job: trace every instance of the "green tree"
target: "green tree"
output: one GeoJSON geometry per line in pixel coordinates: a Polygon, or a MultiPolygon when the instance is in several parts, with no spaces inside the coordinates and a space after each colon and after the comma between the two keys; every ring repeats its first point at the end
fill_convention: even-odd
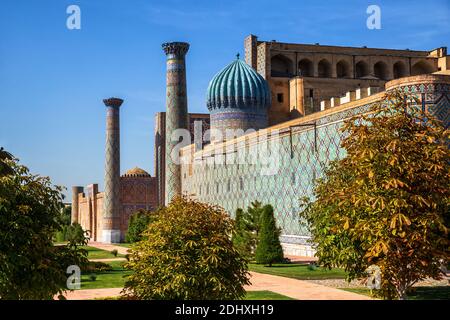
{"type": "Polygon", "coordinates": [[[240,208],[236,210],[235,219],[235,233],[233,233],[232,240],[234,247],[240,252],[242,256],[250,260],[252,256],[252,244],[251,240],[252,238],[252,234],[248,227],[248,223],[245,216],[246,213],[240,208]]]}
{"type": "Polygon", "coordinates": [[[280,229],[276,225],[273,208],[270,204],[263,207],[263,212],[261,217],[259,237],[258,242],[255,254],[257,264],[267,264],[271,267],[273,263],[283,262],[284,257],[283,252],[279,238],[280,234],[280,229]]]}
{"type": "Polygon", "coordinates": [[[4,166],[10,169],[0,176],[0,299],[52,299],[54,295],[65,291],[67,278],[66,270],[69,265],[83,265],[86,261],[86,252],[78,247],[76,243],[71,242],[64,246],[54,246],[52,238],[56,231],[62,228],[61,220],[62,196],[60,187],[54,187],[49,178],[30,174],[26,167],[18,164],[17,160],[12,157],[2,160],[4,166]]]}
{"type": "Polygon", "coordinates": [[[233,242],[238,250],[248,259],[252,261],[255,257],[255,250],[257,245],[259,232],[260,228],[260,222],[263,210],[262,204],[258,201],[253,201],[245,212],[242,208],[237,209],[235,219],[235,228],[236,232],[233,236],[233,242]]]}
{"type": "Polygon", "coordinates": [[[77,223],[73,223],[72,225],[67,226],[66,232],[66,236],[65,240],[74,243],[87,243],[89,239],[88,234],[90,232],[83,230],[83,229],[81,225],[77,223]]]}
{"type": "Polygon", "coordinates": [[[2,176],[8,174],[13,174],[14,172],[14,170],[12,169],[10,164],[8,164],[8,159],[9,161],[13,160],[13,156],[2,147],[0,149],[0,176],[2,176]]]}
{"type": "Polygon", "coordinates": [[[144,234],[143,240],[134,244],[131,248],[130,260],[125,266],[134,271],[128,278],[123,292],[137,299],[231,299],[242,298],[245,294],[244,285],[249,284],[246,261],[233,246],[230,237],[233,230],[233,222],[226,212],[221,208],[183,198],[176,198],[166,207],[155,212],[155,219],[148,227],[144,234]]]}
{"type": "Polygon", "coordinates": [[[62,224],[61,228],[55,233],[55,239],[54,239],[57,243],[66,242],[68,241],[71,242],[79,244],[80,243],[87,243],[89,240],[89,231],[83,230],[83,229],[80,224],[76,223],[71,224],[73,225],[68,225],[62,224]]]}
{"type": "Polygon", "coordinates": [[[321,263],[328,267],[337,266],[345,268],[349,273],[349,279],[366,276],[366,269],[373,264],[381,270],[381,289],[376,293],[382,297],[405,299],[408,289],[415,283],[427,277],[440,278],[440,263],[448,261],[450,244],[448,235],[450,204],[450,155],[448,147],[449,133],[431,114],[423,113],[417,101],[394,90],[385,96],[383,103],[374,104],[370,113],[347,120],[342,129],[344,136],[342,146],[346,151],[346,157],[331,163],[323,177],[316,182],[314,193],[315,201],[309,201],[301,215],[307,222],[321,263]]]}
{"type": "Polygon", "coordinates": [[[147,228],[150,223],[151,223],[154,216],[152,212],[145,210],[141,209],[135,213],[130,217],[128,228],[126,236],[126,242],[132,243],[137,242],[142,240],[142,234],[147,228]]]}
{"type": "Polygon", "coordinates": [[[262,203],[258,201],[255,201],[250,204],[252,205],[247,208],[247,224],[249,229],[252,233],[253,234],[253,238],[252,242],[253,250],[255,250],[257,241],[258,241],[259,233],[261,225],[261,221],[263,213],[263,208],[262,203]]]}
{"type": "Polygon", "coordinates": [[[62,224],[66,225],[70,225],[71,223],[71,214],[72,206],[70,205],[64,205],[64,206],[61,211],[61,219],[62,224]]]}
{"type": "Polygon", "coordinates": [[[58,242],[62,242],[67,241],[67,235],[71,226],[71,205],[66,205],[62,208],[60,217],[62,226],[61,230],[58,230],[55,234],[55,241],[58,242]]]}

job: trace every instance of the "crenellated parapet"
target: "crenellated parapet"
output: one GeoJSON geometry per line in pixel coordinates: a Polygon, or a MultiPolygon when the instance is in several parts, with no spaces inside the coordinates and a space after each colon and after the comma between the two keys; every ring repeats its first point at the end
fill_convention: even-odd
{"type": "Polygon", "coordinates": [[[334,108],[348,103],[360,100],[373,95],[380,92],[380,87],[365,87],[363,88],[357,88],[356,90],[347,92],[342,96],[334,97],[320,101],[320,110],[322,111],[330,108],[334,108]]]}

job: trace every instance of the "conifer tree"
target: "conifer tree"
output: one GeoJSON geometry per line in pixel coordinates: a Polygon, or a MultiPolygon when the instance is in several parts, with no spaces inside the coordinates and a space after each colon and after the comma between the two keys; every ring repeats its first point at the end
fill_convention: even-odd
{"type": "Polygon", "coordinates": [[[252,253],[252,245],[251,240],[252,234],[248,227],[248,223],[246,219],[247,213],[243,209],[239,208],[236,210],[235,221],[235,232],[233,235],[232,239],[234,247],[241,253],[241,255],[248,259],[251,259],[252,253]]]}
{"type": "Polygon", "coordinates": [[[258,201],[255,201],[250,204],[252,205],[247,208],[247,213],[246,217],[249,230],[251,230],[253,235],[252,243],[253,247],[253,251],[256,247],[261,223],[261,220],[263,209],[262,203],[258,201]]]}
{"type": "Polygon", "coordinates": [[[260,229],[258,239],[258,243],[255,254],[257,264],[267,264],[271,267],[273,263],[282,262],[283,260],[283,253],[281,245],[279,238],[280,234],[280,229],[276,225],[273,209],[271,205],[264,206],[260,222],[260,229]]]}
{"type": "Polygon", "coordinates": [[[262,204],[258,201],[253,201],[245,212],[242,208],[237,209],[235,219],[235,234],[233,237],[233,242],[237,250],[239,250],[243,256],[250,260],[255,260],[255,252],[258,241],[258,237],[260,226],[260,222],[262,214],[263,209],[262,204]]]}

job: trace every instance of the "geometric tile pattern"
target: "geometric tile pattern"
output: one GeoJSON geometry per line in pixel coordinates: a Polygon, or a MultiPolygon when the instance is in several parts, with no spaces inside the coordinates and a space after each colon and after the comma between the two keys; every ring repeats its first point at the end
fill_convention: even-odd
{"type": "Polygon", "coordinates": [[[104,100],[107,110],[106,133],[105,168],[105,184],[104,197],[103,226],[103,230],[120,230],[120,164],[120,126],[119,111],[123,100],[114,98],[104,100]]]}
{"type": "Polygon", "coordinates": [[[399,89],[408,94],[415,97],[421,101],[421,106],[423,110],[428,112],[432,114],[443,122],[447,127],[450,122],[450,111],[449,107],[450,99],[450,85],[446,83],[422,84],[405,85],[399,88],[399,89]]]}
{"type": "Polygon", "coordinates": [[[154,211],[157,207],[156,181],[156,177],[151,177],[148,173],[135,175],[131,175],[127,173],[121,176],[121,229],[124,233],[128,228],[130,216],[139,210],[142,209],[154,211]]]}
{"type": "Polygon", "coordinates": [[[181,42],[173,42],[161,45],[167,57],[167,69],[166,78],[167,82],[166,103],[166,142],[165,159],[166,163],[165,168],[165,204],[168,204],[174,196],[181,193],[181,178],[180,165],[173,159],[172,155],[173,151],[179,142],[171,139],[173,131],[177,129],[188,129],[187,97],[186,84],[185,56],[189,48],[189,44],[181,42]]]}
{"type": "MultiPolygon", "coordinates": [[[[166,112],[157,112],[155,118],[155,134],[154,157],[155,176],[157,180],[157,194],[158,206],[164,206],[165,202],[165,170],[166,130],[166,112]]],[[[201,127],[201,136],[206,137],[210,127],[210,117],[209,113],[188,113],[189,123],[189,130],[191,134],[191,142],[194,142],[194,132],[201,127]]],[[[201,142],[199,146],[201,149],[201,142]]]]}
{"type": "MultiPolygon", "coordinates": [[[[299,207],[299,198],[305,196],[312,196],[313,183],[316,178],[320,177],[325,167],[330,160],[344,156],[346,152],[339,146],[343,135],[338,131],[344,120],[354,115],[365,113],[371,105],[362,105],[325,116],[306,126],[292,128],[291,134],[279,135],[278,144],[279,169],[274,175],[261,175],[262,164],[238,164],[234,163],[214,164],[214,159],[210,160],[210,164],[182,164],[182,191],[202,201],[220,205],[233,216],[237,208],[245,208],[254,200],[273,204],[278,226],[282,229],[282,242],[304,244],[308,236],[308,231],[300,222],[298,217],[299,207]]],[[[449,85],[432,84],[401,87],[406,92],[417,94],[428,111],[433,113],[448,125],[450,105],[449,98],[449,85]]]]}

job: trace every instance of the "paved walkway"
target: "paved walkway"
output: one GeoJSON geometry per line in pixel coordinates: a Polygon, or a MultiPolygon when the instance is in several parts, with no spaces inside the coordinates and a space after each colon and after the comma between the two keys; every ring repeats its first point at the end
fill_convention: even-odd
{"type": "Polygon", "coordinates": [[[88,244],[88,246],[94,247],[100,249],[108,251],[117,250],[118,253],[124,255],[128,253],[128,248],[122,246],[111,244],[102,243],[98,242],[90,241],[88,244]]]}
{"type": "MultiPolygon", "coordinates": [[[[300,280],[284,277],[252,272],[250,272],[251,278],[250,277],[251,285],[245,286],[245,290],[250,291],[263,291],[265,290],[275,292],[299,300],[370,300],[370,297],[326,286],[304,280],[300,280]]],[[[70,300],[78,300],[91,299],[103,297],[111,297],[120,295],[122,288],[112,288],[108,289],[100,289],[78,290],[66,293],[66,298],[70,300]]],[[[96,242],[89,242],[89,246],[109,251],[116,249],[121,254],[127,254],[128,248],[111,244],[100,243],[96,242]]],[[[288,256],[293,263],[306,263],[316,261],[317,259],[309,257],[288,256]]],[[[96,259],[102,261],[107,261],[126,260],[123,258],[115,258],[111,259],[96,259]]]]}
{"type": "Polygon", "coordinates": [[[66,292],[65,296],[67,300],[90,300],[98,298],[116,297],[121,295],[120,294],[121,290],[122,292],[122,288],[107,288],[105,289],[92,289],[80,290],[70,291],[66,292]]]}
{"type": "Polygon", "coordinates": [[[89,259],[89,261],[96,262],[107,262],[122,261],[126,261],[126,258],[122,258],[118,257],[120,258],[107,258],[93,259],[89,259]]]}
{"type": "MultiPolygon", "coordinates": [[[[299,300],[370,300],[370,297],[313,283],[308,281],[294,279],[253,272],[250,272],[251,276],[251,285],[245,286],[245,290],[250,291],[272,291],[299,300]]],[[[119,296],[122,288],[110,288],[106,289],[99,289],[77,290],[71,292],[67,292],[65,296],[69,300],[84,300],[119,296]]]]}
{"type": "Polygon", "coordinates": [[[278,293],[299,300],[371,300],[370,297],[317,284],[304,280],[300,280],[284,277],[252,272],[250,272],[251,276],[251,286],[245,286],[245,290],[250,291],[261,291],[266,290],[278,293]]]}
{"type": "Polygon", "coordinates": [[[307,264],[313,262],[317,262],[318,260],[318,258],[314,257],[298,256],[288,255],[283,256],[291,261],[291,263],[302,264],[307,264]]]}

